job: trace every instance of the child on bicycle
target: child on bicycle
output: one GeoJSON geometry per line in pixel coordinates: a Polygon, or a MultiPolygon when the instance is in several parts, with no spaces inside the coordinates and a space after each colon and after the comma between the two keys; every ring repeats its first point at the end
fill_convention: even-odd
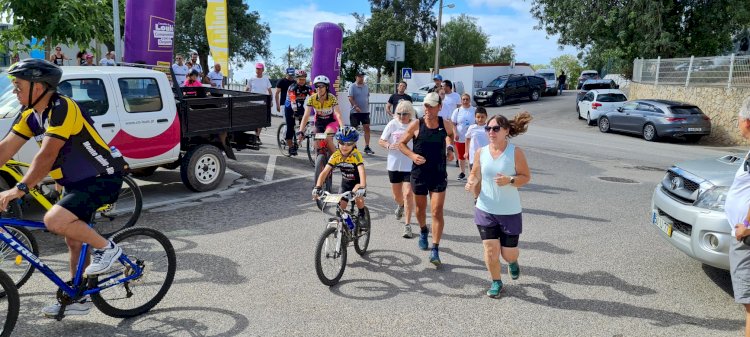
{"type": "MultiPolygon", "coordinates": [[[[341,172],[342,176],[342,181],[339,193],[350,191],[355,195],[355,202],[359,212],[360,221],[363,221],[365,203],[364,198],[366,194],[366,177],[363,157],[356,147],[359,136],[358,132],[355,127],[347,126],[336,132],[335,137],[338,143],[338,148],[331,156],[326,166],[319,175],[312,193],[313,199],[316,201],[322,192],[322,186],[328,176],[334,168],[338,168],[341,172]]],[[[347,202],[342,200],[340,206],[346,208],[347,202]]]]}

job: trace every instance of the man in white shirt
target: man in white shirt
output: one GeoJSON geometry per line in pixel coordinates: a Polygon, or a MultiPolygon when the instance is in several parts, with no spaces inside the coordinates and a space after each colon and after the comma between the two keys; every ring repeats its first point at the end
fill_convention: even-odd
{"type": "MultiPolygon", "coordinates": [[[[245,91],[249,91],[258,94],[273,96],[272,91],[272,86],[270,80],[266,77],[263,76],[264,68],[264,63],[256,63],[256,76],[247,80],[245,91]]],[[[261,128],[256,129],[256,134],[258,137],[258,143],[261,144],[260,139],[261,128]]]]}
{"type": "Polygon", "coordinates": [[[222,73],[221,72],[221,66],[219,63],[215,63],[214,68],[214,70],[208,73],[208,77],[210,81],[211,87],[222,89],[223,87],[223,81],[224,77],[222,73]]]}
{"type": "Polygon", "coordinates": [[[456,109],[461,105],[461,98],[459,94],[453,92],[453,85],[450,80],[446,80],[442,82],[442,88],[445,94],[442,103],[442,107],[438,115],[445,120],[449,120],[452,116],[452,112],[456,109]]]}
{"type": "Polygon", "coordinates": [[[197,79],[200,82],[202,82],[202,78],[204,74],[202,67],[198,62],[198,56],[199,56],[197,52],[192,52],[191,57],[192,69],[194,69],[198,70],[200,74],[197,79]]]}
{"type": "Polygon", "coordinates": [[[172,65],[172,70],[176,78],[178,84],[181,88],[183,86],[187,75],[189,70],[187,66],[183,62],[184,60],[182,54],[177,54],[175,58],[176,63],[172,65]]]}
{"type": "Polygon", "coordinates": [[[116,65],[115,58],[115,53],[112,51],[110,51],[100,60],[99,65],[102,66],[114,66],[116,65]]]}

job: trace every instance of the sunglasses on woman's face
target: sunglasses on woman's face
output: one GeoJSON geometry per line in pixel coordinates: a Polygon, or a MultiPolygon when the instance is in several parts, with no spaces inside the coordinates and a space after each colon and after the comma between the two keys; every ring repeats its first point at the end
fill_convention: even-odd
{"type": "Polygon", "coordinates": [[[402,117],[404,116],[408,116],[411,114],[407,112],[404,113],[395,113],[398,115],[402,117]]]}
{"type": "Polygon", "coordinates": [[[356,142],[339,142],[340,147],[341,146],[343,145],[348,146],[352,146],[356,145],[356,142]]]}
{"type": "Polygon", "coordinates": [[[486,132],[490,132],[490,131],[494,132],[498,132],[503,128],[500,126],[485,126],[484,128],[486,132]]]}

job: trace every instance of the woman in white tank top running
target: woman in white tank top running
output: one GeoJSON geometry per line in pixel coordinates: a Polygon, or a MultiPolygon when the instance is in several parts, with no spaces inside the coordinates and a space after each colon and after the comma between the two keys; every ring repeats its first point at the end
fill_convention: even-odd
{"type": "Polygon", "coordinates": [[[520,276],[518,240],[522,231],[522,208],[518,188],[528,183],[532,177],[523,151],[508,140],[527,131],[527,124],[533,119],[528,112],[521,112],[511,121],[501,115],[493,116],[485,127],[490,144],[475,151],[473,167],[465,187],[467,191],[473,192],[476,202],[474,221],[479,231],[484,248],[484,259],[492,280],[491,286],[486,295],[497,298],[502,290],[500,255],[508,262],[508,270],[512,279],[516,280],[520,276]]]}

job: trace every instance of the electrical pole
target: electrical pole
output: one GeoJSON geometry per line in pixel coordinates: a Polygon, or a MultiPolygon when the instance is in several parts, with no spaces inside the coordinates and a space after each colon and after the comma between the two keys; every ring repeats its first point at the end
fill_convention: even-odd
{"type": "Polygon", "coordinates": [[[434,72],[433,76],[439,74],[439,65],[440,43],[440,38],[441,24],[443,5],[443,0],[439,0],[439,12],[437,30],[436,36],[435,59],[434,72]]]}
{"type": "Polygon", "coordinates": [[[292,52],[291,45],[289,45],[288,48],[288,68],[291,68],[291,58],[292,52]]]}

